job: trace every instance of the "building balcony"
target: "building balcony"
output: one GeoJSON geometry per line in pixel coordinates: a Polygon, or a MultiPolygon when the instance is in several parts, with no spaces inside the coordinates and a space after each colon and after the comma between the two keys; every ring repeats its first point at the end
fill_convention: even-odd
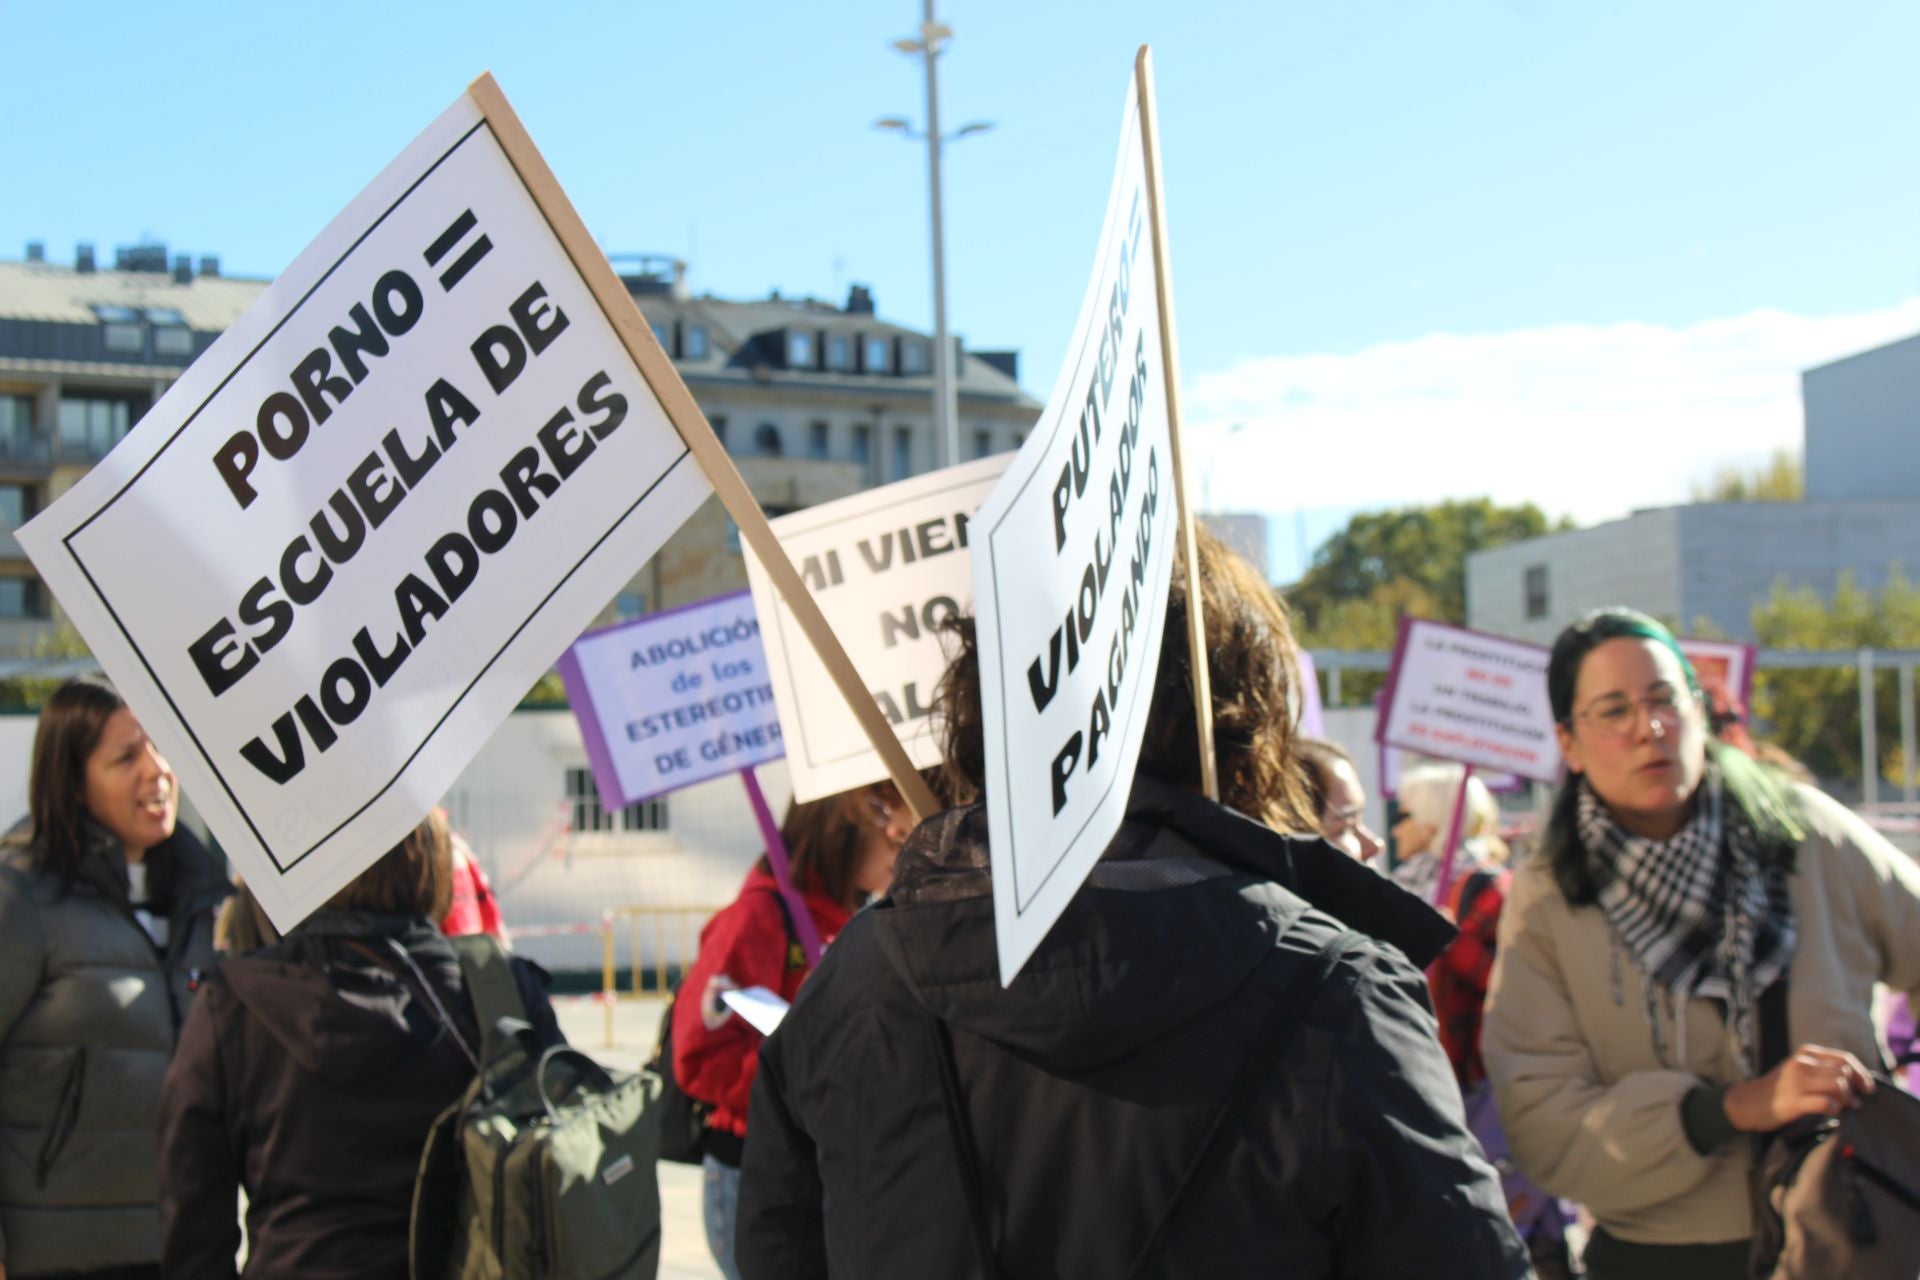
{"type": "Polygon", "coordinates": [[[0,465],[11,464],[28,464],[41,467],[50,465],[53,457],[52,442],[48,437],[28,430],[0,431],[0,465]]]}

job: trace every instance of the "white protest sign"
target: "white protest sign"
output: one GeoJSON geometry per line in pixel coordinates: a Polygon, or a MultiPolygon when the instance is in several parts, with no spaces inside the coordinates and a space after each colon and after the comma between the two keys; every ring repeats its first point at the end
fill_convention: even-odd
{"type": "MultiPolygon", "coordinates": [[[[970,609],[973,582],[969,549],[971,518],[1009,463],[1010,455],[998,455],[912,478],[775,519],[772,527],[917,769],[931,767],[942,760],[942,746],[929,715],[934,691],[949,662],[938,629],[947,616],[970,609]]],[[[756,606],[766,623],[762,636],[785,734],[794,797],[809,801],[883,779],[889,772],[793,617],[780,600],[757,557],[748,552],[746,566],[756,606]]]]}
{"type": "Polygon", "coordinates": [[[748,592],[740,591],[585,634],[561,658],[558,668],[576,716],[603,807],[611,810],[782,756],[782,731],[760,639],[760,625],[748,592]]]}
{"type": "Polygon", "coordinates": [[[1137,78],[1129,88],[1116,167],[1091,279],[1062,374],[1039,422],[973,523],[974,564],[987,774],[986,788],[1001,979],[1009,983],[1068,903],[1122,822],[1146,725],[1162,638],[1177,526],[1161,336],[1137,78]]]}
{"type": "Polygon", "coordinates": [[[509,111],[484,77],[407,148],[323,232],[102,463],[18,536],[274,921],[289,928],[407,833],[597,610],[712,491],[594,292],[550,216],[566,203],[509,111]]]}
{"type": "Polygon", "coordinates": [[[1551,782],[1559,776],[1561,763],[1547,691],[1548,649],[1423,619],[1403,618],[1377,733],[1379,743],[1417,754],[1551,782]]]}

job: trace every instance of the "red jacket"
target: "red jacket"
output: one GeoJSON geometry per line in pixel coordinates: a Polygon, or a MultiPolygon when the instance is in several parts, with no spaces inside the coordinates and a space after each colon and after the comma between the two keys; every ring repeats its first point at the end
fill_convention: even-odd
{"type": "Polygon", "coordinates": [[[1471,870],[1452,881],[1447,898],[1459,933],[1427,971],[1441,1042],[1464,1088],[1487,1078],[1481,1051],[1483,1011],[1495,956],[1498,926],[1511,881],[1511,873],[1471,870]]]}
{"type": "Polygon", "coordinates": [[[484,873],[464,839],[455,834],[452,838],[452,897],[447,914],[440,922],[442,932],[448,937],[484,933],[505,944],[509,942],[497,899],[484,873]]]}
{"type": "MultiPolygon", "coordinates": [[[[791,1001],[810,971],[798,942],[792,939],[774,878],[756,863],[734,902],[715,915],[702,931],[697,959],[681,984],[673,1009],[673,1071],[683,1091],[694,1099],[713,1104],[708,1126],[745,1137],[749,1101],[763,1036],[736,1014],[715,1030],[708,1030],[700,1015],[701,996],[711,975],[726,974],[739,988],[762,986],[791,1001]]],[[[830,943],[851,915],[842,905],[810,890],[803,895],[823,945],[830,943]]]]}

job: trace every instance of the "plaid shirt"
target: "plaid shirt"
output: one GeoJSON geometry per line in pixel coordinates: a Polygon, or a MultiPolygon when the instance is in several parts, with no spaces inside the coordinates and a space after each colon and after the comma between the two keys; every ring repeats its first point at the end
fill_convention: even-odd
{"type": "Polygon", "coordinates": [[[1487,1077],[1480,1050],[1483,1009],[1495,956],[1498,924],[1510,881],[1510,874],[1474,871],[1457,878],[1448,890],[1448,906],[1460,931],[1427,971],[1439,1028],[1439,1039],[1463,1087],[1474,1085],[1487,1077]]]}

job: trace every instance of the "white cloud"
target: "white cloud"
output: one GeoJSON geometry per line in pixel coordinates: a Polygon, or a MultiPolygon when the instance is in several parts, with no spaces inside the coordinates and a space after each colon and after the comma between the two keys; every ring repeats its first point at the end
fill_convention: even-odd
{"type": "Polygon", "coordinates": [[[1677,328],[1646,324],[1564,325],[1488,335],[1438,334],[1343,355],[1268,356],[1188,377],[1184,408],[1205,500],[1215,509],[1276,510],[1306,507],[1381,507],[1489,494],[1501,502],[1529,501],[1587,524],[1637,508],[1682,502],[1720,466],[1754,464],[1778,448],[1802,446],[1801,370],[1920,332],[1920,297],[1884,310],[1819,318],[1764,311],[1677,328]]]}

